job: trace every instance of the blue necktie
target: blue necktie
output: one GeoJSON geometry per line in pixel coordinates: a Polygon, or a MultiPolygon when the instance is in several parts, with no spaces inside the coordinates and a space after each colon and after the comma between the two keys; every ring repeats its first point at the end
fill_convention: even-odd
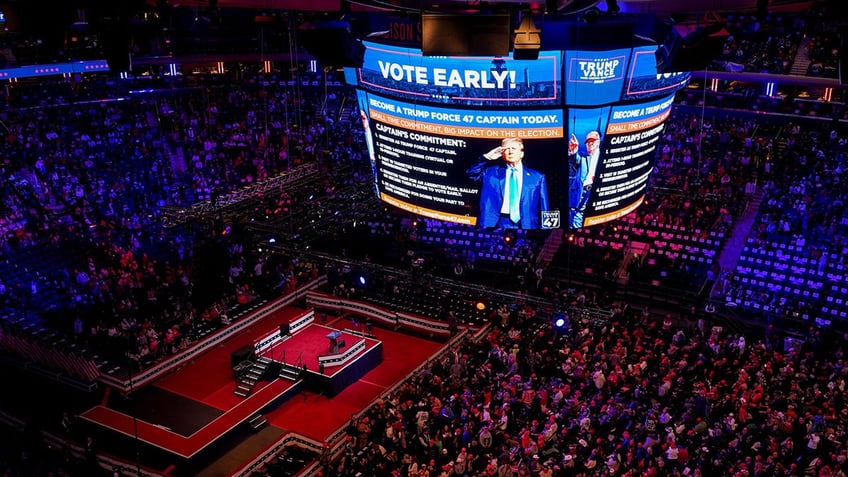
{"type": "Polygon", "coordinates": [[[518,172],[516,167],[509,167],[508,170],[509,192],[509,212],[510,220],[515,223],[518,223],[520,219],[519,204],[519,181],[518,172]]]}

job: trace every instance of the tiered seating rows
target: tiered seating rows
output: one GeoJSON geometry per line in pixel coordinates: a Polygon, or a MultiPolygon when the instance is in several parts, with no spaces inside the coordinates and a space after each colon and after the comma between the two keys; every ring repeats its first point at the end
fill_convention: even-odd
{"type": "MultiPolygon", "coordinates": [[[[448,246],[475,250],[478,258],[499,261],[529,263],[529,257],[521,254],[523,247],[515,247],[516,243],[505,245],[503,232],[495,233],[490,231],[473,229],[469,227],[449,226],[431,227],[418,234],[418,239],[428,243],[442,244],[448,246]]],[[[516,231],[517,242],[521,240],[522,231],[516,231]]]]}
{"type": "Polygon", "coordinates": [[[799,313],[801,319],[811,319],[811,313],[821,320],[844,319],[848,316],[848,304],[845,299],[848,288],[844,284],[844,266],[839,262],[836,254],[826,254],[818,259],[806,256],[809,252],[806,247],[773,241],[761,246],[755,238],[749,238],[741,256],[733,280],[738,293],[727,299],[735,304],[767,312],[777,311],[774,302],[781,308],[785,307],[787,301],[791,301],[813,305],[811,310],[799,313]]]}

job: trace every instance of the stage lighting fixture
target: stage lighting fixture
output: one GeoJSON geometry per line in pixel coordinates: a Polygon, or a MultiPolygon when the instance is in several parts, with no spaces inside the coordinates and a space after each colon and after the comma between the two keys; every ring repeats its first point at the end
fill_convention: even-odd
{"type": "Polygon", "coordinates": [[[536,25],[530,12],[526,11],[522,15],[521,23],[515,32],[513,47],[513,58],[520,60],[537,60],[541,46],[541,31],[536,25]]]}
{"type": "Polygon", "coordinates": [[[363,274],[358,277],[358,281],[361,286],[365,286],[367,282],[366,278],[363,274]]]}
{"type": "Polygon", "coordinates": [[[563,333],[567,331],[570,325],[568,317],[565,313],[560,312],[553,315],[552,323],[554,328],[556,332],[563,333]]]}
{"type": "Polygon", "coordinates": [[[486,309],[486,305],[483,301],[479,301],[475,304],[475,308],[479,311],[483,311],[486,309]]]}

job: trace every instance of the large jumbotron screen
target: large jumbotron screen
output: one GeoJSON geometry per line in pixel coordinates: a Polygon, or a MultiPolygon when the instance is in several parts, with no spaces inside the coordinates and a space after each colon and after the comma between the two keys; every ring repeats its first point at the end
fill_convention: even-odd
{"type": "Polygon", "coordinates": [[[517,60],[509,57],[424,57],[420,49],[367,42],[362,67],[346,71],[347,82],[357,87],[359,106],[374,170],[375,190],[383,202],[424,217],[483,227],[500,227],[503,223],[526,229],[577,228],[602,223],[629,213],[642,203],[656,154],[656,148],[676,91],[687,84],[688,73],[657,75],[653,50],[644,47],[597,51],[541,51],[537,60],[517,60]],[[506,185],[506,154],[500,147],[522,150],[520,181],[513,202],[520,202],[520,213],[513,217],[505,201],[511,186],[506,185]]]}

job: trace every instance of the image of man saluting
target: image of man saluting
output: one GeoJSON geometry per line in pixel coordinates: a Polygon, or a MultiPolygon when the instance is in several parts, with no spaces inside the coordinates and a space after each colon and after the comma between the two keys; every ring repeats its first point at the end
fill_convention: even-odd
{"type": "Polygon", "coordinates": [[[499,146],[480,156],[477,161],[467,169],[466,173],[470,180],[481,182],[478,226],[489,228],[506,228],[537,229],[541,228],[541,212],[548,209],[548,195],[545,174],[523,165],[524,144],[521,138],[504,138],[499,146]]]}

